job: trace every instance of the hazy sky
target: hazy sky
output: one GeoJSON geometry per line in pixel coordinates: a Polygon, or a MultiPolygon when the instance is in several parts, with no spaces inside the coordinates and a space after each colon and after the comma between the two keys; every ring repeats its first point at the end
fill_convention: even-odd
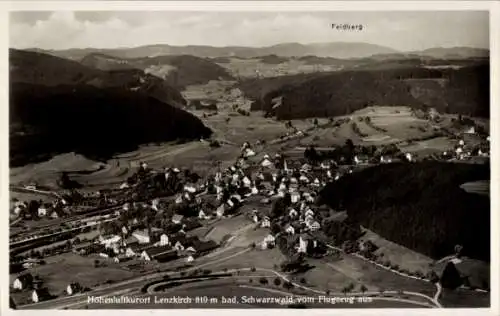
{"type": "Polygon", "coordinates": [[[91,47],[102,48],[129,47],[154,44],[231,46],[266,46],[286,42],[310,43],[315,42],[364,42],[382,45],[401,50],[418,50],[439,46],[443,47],[462,46],[489,48],[489,17],[487,11],[465,11],[389,12],[282,12],[161,12],[157,11],[141,12],[91,11],[39,12],[12,12],[10,16],[10,46],[16,48],[27,48],[58,49],[91,47]],[[331,23],[363,24],[363,31],[340,31],[331,29],[331,23]]]}

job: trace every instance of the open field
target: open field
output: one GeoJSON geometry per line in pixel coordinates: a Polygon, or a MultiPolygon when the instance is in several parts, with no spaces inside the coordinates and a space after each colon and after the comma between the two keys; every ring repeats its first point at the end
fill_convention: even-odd
{"type": "Polygon", "coordinates": [[[427,140],[414,142],[410,144],[405,146],[401,146],[400,149],[404,152],[427,154],[436,153],[441,153],[441,152],[453,150],[453,147],[457,142],[446,137],[438,137],[427,140]]]}
{"type": "Polygon", "coordinates": [[[236,216],[231,218],[225,219],[218,221],[208,233],[204,236],[206,239],[210,239],[220,243],[226,235],[231,235],[235,232],[242,229],[251,224],[250,220],[242,216],[236,216]]]}
{"type": "MultiPolygon", "coordinates": [[[[297,280],[303,277],[307,280],[307,286],[323,291],[330,290],[328,291],[337,293],[341,292],[344,287],[348,286],[352,283],[355,287],[356,292],[359,288],[363,284],[359,282],[361,275],[351,267],[343,265],[341,260],[337,261],[333,261],[328,259],[322,260],[308,260],[309,263],[315,267],[303,274],[296,276],[297,280]]],[[[371,284],[364,284],[369,291],[373,291],[378,290],[378,288],[370,285],[371,284]]]]}
{"type": "Polygon", "coordinates": [[[413,272],[419,271],[423,273],[428,270],[430,264],[434,262],[434,260],[426,256],[416,252],[392,242],[365,228],[364,229],[365,235],[363,236],[363,240],[370,240],[380,248],[374,253],[378,255],[383,254],[383,259],[388,260],[392,263],[413,272]]]}
{"type": "Polygon", "coordinates": [[[234,58],[227,58],[229,62],[221,63],[217,63],[221,66],[225,68],[234,76],[243,78],[248,77],[252,78],[258,75],[261,77],[272,77],[297,74],[302,73],[308,73],[319,72],[334,71],[340,68],[332,65],[319,65],[321,64],[313,65],[307,64],[306,62],[295,59],[288,58],[282,62],[278,64],[263,63],[259,58],[246,59],[234,58]]]}
{"type": "Polygon", "coordinates": [[[375,286],[380,290],[397,290],[419,292],[431,296],[435,294],[435,288],[433,284],[420,280],[412,279],[401,276],[376,266],[361,259],[351,256],[344,256],[342,260],[331,264],[337,265],[343,268],[343,271],[348,271],[350,270],[357,271],[358,274],[353,274],[353,278],[358,277],[358,282],[362,284],[375,286]]]}
{"type": "MultiPolygon", "coordinates": [[[[397,107],[378,106],[376,107],[369,107],[355,112],[352,116],[353,118],[362,117],[370,117],[371,124],[378,128],[386,130],[386,132],[378,131],[370,126],[365,122],[360,122],[356,120],[358,126],[362,133],[366,134],[370,137],[382,139],[383,136],[390,136],[390,142],[395,142],[418,137],[424,137],[432,134],[432,132],[429,128],[429,122],[425,120],[419,119],[413,115],[411,109],[403,106],[397,107]]],[[[364,140],[370,142],[368,137],[364,140]]],[[[385,141],[389,141],[388,137],[385,141]]]]}
{"type": "Polygon", "coordinates": [[[251,101],[249,99],[245,98],[239,88],[233,87],[236,83],[235,81],[215,81],[213,80],[203,85],[195,85],[187,86],[185,90],[182,93],[185,99],[189,101],[197,100],[211,102],[215,102],[219,111],[224,110],[229,110],[236,106],[241,109],[250,110],[251,101]]]}
{"type": "Polygon", "coordinates": [[[483,180],[485,181],[480,181],[464,183],[461,187],[461,188],[470,193],[474,193],[478,194],[489,195],[490,193],[490,181],[489,181],[483,180]]]}
{"type": "MultiPolygon", "coordinates": [[[[81,256],[71,253],[67,253],[45,259],[47,264],[34,267],[30,270],[30,274],[39,276],[44,281],[44,286],[48,288],[50,293],[54,295],[64,295],[62,293],[70,282],[79,282],[82,286],[92,288],[98,285],[108,282],[123,280],[132,277],[136,274],[123,268],[117,264],[112,263],[104,258],[100,258],[92,256],[86,257],[81,256]],[[109,262],[106,266],[94,267],[94,260],[98,259],[101,262],[109,262]]],[[[22,291],[24,292],[12,292],[14,298],[16,302],[26,302],[29,296],[31,298],[31,292],[22,291]]],[[[10,275],[10,283],[11,285],[17,275],[10,275]]]]}
{"type": "Polygon", "coordinates": [[[207,267],[210,268],[220,270],[225,268],[230,269],[246,268],[255,267],[263,268],[268,269],[274,269],[274,265],[282,262],[286,259],[284,255],[277,249],[262,250],[256,249],[241,255],[222,262],[217,263],[212,266],[210,265],[207,267]]]}

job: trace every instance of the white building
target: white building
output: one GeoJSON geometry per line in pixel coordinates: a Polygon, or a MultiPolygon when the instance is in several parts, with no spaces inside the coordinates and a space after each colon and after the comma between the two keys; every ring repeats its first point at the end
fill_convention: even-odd
{"type": "Polygon", "coordinates": [[[271,225],[269,217],[265,216],[262,221],[261,223],[261,227],[264,228],[269,228],[271,225]]]}
{"type": "Polygon", "coordinates": [[[266,249],[271,248],[275,246],[275,237],[270,234],[269,235],[265,237],[261,244],[262,249],[266,249]]]}
{"type": "Polygon", "coordinates": [[[152,203],[152,209],[156,211],[159,211],[158,207],[159,205],[159,201],[160,203],[159,199],[153,199],[151,205],[152,203]]]}
{"type": "Polygon", "coordinates": [[[45,288],[43,289],[37,289],[33,290],[32,295],[32,299],[33,303],[37,303],[43,301],[44,301],[50,298],[50,295],[47,289],[45,288]]]}
{"type": "Polygon", "coordinates": [[[308,226],[309,230],[312,231],[316,231],[320,229],[321,227],[321,225],[316,221],[312,221],[308,226]]]}
{"type": "Polygon", "coordinates": [[[250,179],[246,176],[243,179],[243,185],[248,188],[251,187],[252,183],[250,179]]]}
{"type": "Polygon", "coordinates": [[[246,148],[244,152],[244,157],[249,158],[255,156],[256,154],[252,149],[248,148],[246,148]]]}
{"type": "Polygon", "coordinates": [[[209,218],[203,210],[200,210],[198,216],[198,218],[204,220],[202,219],[207,219],[209,218]]]}
{"type": "Polygon", "coordinates": [[[301,182],[306,183],[306,184],[310,182],[310,181],[305,175],[301,175],[299,179],[301,182]]]}
{"type": "Polygon", "coordinates": [[[162,234],[160,237],[159,247],[160,246],[165,246],[170,245],[169,237],[166,234],[162,234]]]}
{"type": "Polygon", "coordinates": [[[253,187],[252,185],[251,192],[254,196],[255,195],[259,194],[259,191],[255,185],[253,187]]]}
{"type": "Polygon", "coordinates": [[[411,162],[412,160],[413,162],[413,158],[411,154],[411,153],[406,153],[405,156],[407,160],[411,162]]]}
{"type": "Polygon", "coordinates": [[[39,217],[43,217],[47,215],[47,209],[44,207],[42,206],[38,208],[38,215],[39,217]]]}
{"type": "Polygon", "coordinates": [[[172,223],[176,224],[180,224],[183,220],[184,216],[179,214],[174,214],[176,215],[173,215],[171,220],[172,222],[172,223]]]}
{"type": "Polygon", "coordinates": [[[271,167],[272,165],[272,163],[269,158],[264,158],[262,162],[261,161],[261,166],[267,168],[271,167]]]}
{"type": "Polygon", "coordinates": [[[107,248],[111,248],[114,244],[116,244],[122,240],[121,236],[117,235],[110,235],[106,236],[100,235],[99,238],[99,242],[107,248]]]}
{"type": "Polygon", "coordinates": [[[183,251],[185,249],[181,242],[179,241],[177,241],[174,246],[174,248],[178,251],[183,251]]]}
{"type": "Polygon", "coordinates": [[[225,212],[225,208],[224,204],[222,204],[217,208],[216,213],[217,217],[221,217],[224,216],[225,212]]]}
{"type": "Polygon", "coordinates": [[[150,237],[147,231],[145,230],[137,230],[132,233],[133,238],[134,237],[138,240],[139,244],[147,244],[151,242],[150,237]]]}
{"type": "Polygon", "coordinates": [[[14,280],[13,285],[13,289],[18,290],[22,290],[27,288],[31,286],[33,282],[33,278],[31,274],[28,273],[28,274],[21,275],[14,280]]]}
{"type": "Polygon", "coordinates": [[[137,254],[136,253],[131,247],[127,247],[126,251],[125,252],[125,256],[129,258],[133,257],[137,254]]]}
{"type": "Polygon", "coordinates": [[[82,291],[82,288],[80,284],[76,283],[72,283],[68,285],[66,289],[66,293],[70,296],[82,291]]]}
{"type": "Polygon", "coordinates": [[[298,252],[301,253],[306,253],[307,251],[308,240],[303,236],[300,236],[299,241],[299,245],[297,249],[298,252]]]}

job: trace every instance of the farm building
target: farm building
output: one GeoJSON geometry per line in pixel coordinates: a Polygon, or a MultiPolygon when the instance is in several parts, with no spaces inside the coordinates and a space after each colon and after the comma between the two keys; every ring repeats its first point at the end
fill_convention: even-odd
{"type": "Polygon", "coordinates": [[[261,227],[264,228],[269,228],[271,224],[270,220],[268,216],[264,216],[261,223],[261,227]]]}
{"type": "Polygon", "coordinates": [[[161,246],[165,246],[170,245],[170,242],[168,236],[166,234],[162,234],[160,237],[159,245],[161,246]]]}
{"type": "Polygon", "coordinates": [[[262,249],[267,249],[271,248],[275,246],[275,237],[273,235],[269,234],[269,235],[265,237],[261,244],[262,249]]]}
{"type": "Polygon", "coordinates": [[[77,293],[79,293],[83,291],[83,287],[78,283],[72,283],[68,285],[66,289],[66,293],[71,296],[77,293]]]}
{"type": "Polygon", "coordinates": [[[28,273],[29,274],[24,274],[19,276],[14,280],[13,285],[13,289],[18,290],[23,290],[29,288],[33,285],[33,277],[32,275],[28,273]]]}
{"type": "Polygon", "coordinates": [[[304,234],[302,234],[299,239],[299,244],[297,248],[297,252],[300,253],[305,253],[307,252],[307,248],[309,240],[308,236],[304,234]]]}
{"type": "Polygon", "coordinates": [[[158,240],[158,236],[162,231],[161,229],[157,228],[151,228],[149,232],[147,229],[141,230],[137,230],[132,233],[132,236],[138,240],[139,244],[146,244],[151,243],[155,241],[155,239],[158,240]]]}
{"type": "Polygon", "coordinates": [[[175,224],[180,224],[182,221],[184,217],[182,216],[184,215],[175,214],[172,218],[172,222],[175,224]]]}
{"type": "Polygon", "coordinates": [[[99,242],[106,247],[111,247],[112,245],[117,243],[120,242],[121,238],[121,236],[117,235],[100,235],[99,238],[99,242]]]}
{"type": "Polygon", "coordinates": [[[270,159],[268,155],[265,155],[263,159],[260,164],[262,167],[266,168],[270,168],[274,165],[273,164],[270,159]]]}
{"type": "Polygon", "coordinates": [[[177,258],[177,251],[171,247],[169,246],[162,246],[160,247],[154,247],[144,250],[141,254],[141,258],[146,261],[158,260],[159,261],[168,261],[177,258]]]}
{"type": "Polygon", "coordinates": [[[40,206],[38,209],[38,215],[39,217],[43,217],[47,215],[47,208],[44,206],[40,206]]]}
{"type": "Polygon", "coordinates": [[[192,247],[194,249],[195,249],[197,256],[203,255],[204,254],[218,247],[218,244],[212,240],[211,240],[204,242],[200,241],[196,242],[192,247]]]}
{"type": "Polygon", "coordinates": [[[52,298],[52,296],[49,292],[47,288],[40,288],[42,289],[37,289],[33,290],[32,295],[32,301],[35,303],[48,300],[52,298]]]}

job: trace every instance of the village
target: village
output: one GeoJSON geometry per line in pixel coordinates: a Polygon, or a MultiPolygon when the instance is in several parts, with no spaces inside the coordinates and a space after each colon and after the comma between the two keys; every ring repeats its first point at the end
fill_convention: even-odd
{"type": "MultiPolygon", "coordinates": [[[[450,162],[489,157],[489,135],[480,146],[470,146],[462,139],[458,139],[455,147],[429,158],[401,152],[394,146],[382,146],[371,151],[347,141],[344,146],[324,152],[311,146],[305,150],[303,157],[295,157],[282,153],[258,153],[248,141],[243,144],[240,156],[232,166],[204,179],[186,169],[167,167],[163,170],[151,170],[145,162],[141,164],[135,176],[118,187],[108,191],[82,194],[76,189],[66,191],[51,203],[14,200],[11,212],[21,221],[48,217],[59,220],[63,226],[50,228],[11,239],[11,274],[13,264],[21,270],[28,270],[44,263],[47,257],[66,252],[72,252],[81,256],[93,257],[95,266],[105,265],[109,262],[120,264],[133,261],[142,266],[154,263],[182,262],[186,265],[195,265],[198,259],[218,248],[224,247],[225,240],[217,242],[191,233],[206,226],[213,227],[225,219],[243,215],[256,227],[269,231],[258,241],[247,246],[264,250],[278,247],[290,260],[282,264],[283,271],[307,269],[303,258],[325,256],[340,252],[355,253],[384,267],[419,279],[434,280],[438,277],[431,271],[409,271],[372,254],[378,246],[369,241],[362,241],[360,228],[350,223],[345,209],[333,210],[317,203],[320,191],[330,182],[336,181],[347,174],[372,165],[392,163],[411,163],[421,159],[437,159],[450,162]],[[245,212],[240,211],[246,205],[245,212]]],[[[30,301],[34,303],[53,298],[38,276],[25,272],[17,275],[12,284],[13,291],[31,291],[30,301]]],[[[88,286],[69,281],[63,292],[67,295],[89,290],[88,286]]],[[[36,190],[35,185],[24,188],[36,190]]],[[[303,136],[303,130],[294,133],[303,136]]]]}

